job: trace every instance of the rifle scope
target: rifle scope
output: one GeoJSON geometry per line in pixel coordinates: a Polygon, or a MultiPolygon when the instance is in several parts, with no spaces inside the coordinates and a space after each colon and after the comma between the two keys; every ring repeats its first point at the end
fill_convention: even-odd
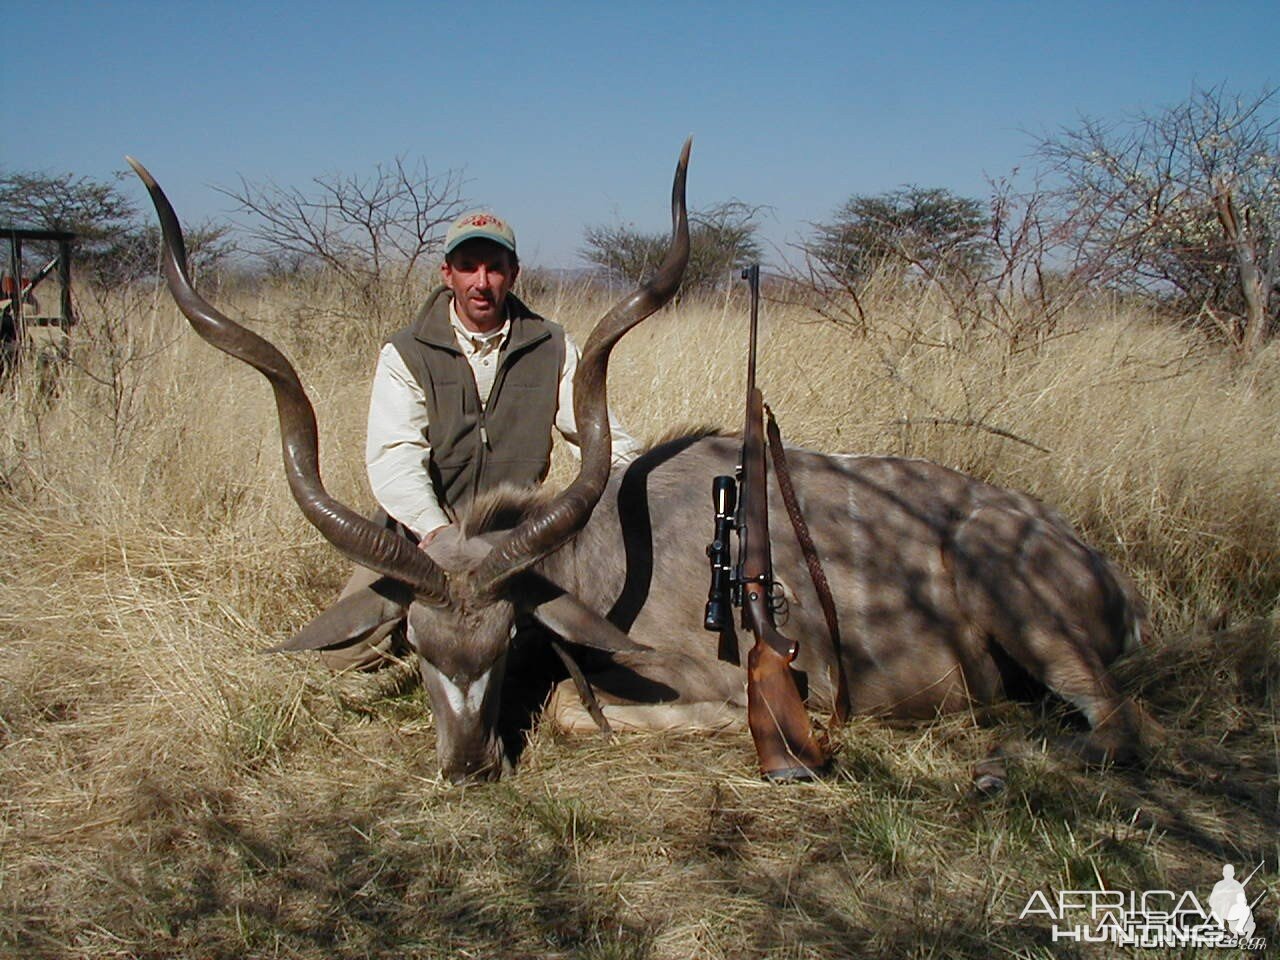
{"type": "Polygon", "coordinates": [[[710,560],[711,582],[704,617],[704,629],[718,632],[724,629],[731,604],[730,594],[733,576],[730,543],[730,535],[734,525],[734,514],[736,507],[736,482],[732,476],[716,476],[713,481],[712,495],[715,512],[714,538],[705,550],[710,560]]]}

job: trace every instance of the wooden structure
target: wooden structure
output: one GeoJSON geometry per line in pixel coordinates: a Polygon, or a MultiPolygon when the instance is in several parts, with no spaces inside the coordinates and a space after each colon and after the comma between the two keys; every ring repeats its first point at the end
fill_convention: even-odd
{"type": "Polygon", "coordinates": [[[71,232],[6,226],[0,228],[0,237],[9,242],[9,256],[3,266],[3,288],[0,292],[0,362],[6,369],[20,357],[29,329],[33,327],[56,327],[60,353],[65,348],[66,332],[76,322],[71,294],[72,246],[78,235],[71,232]],[[58,311],[54,314],[34,308],[34,288],[56,269],[60,285],[58,311]],[[34,274],[28,276],[23,269],[23,243],[56,244],[57,255],[34,274]]]}

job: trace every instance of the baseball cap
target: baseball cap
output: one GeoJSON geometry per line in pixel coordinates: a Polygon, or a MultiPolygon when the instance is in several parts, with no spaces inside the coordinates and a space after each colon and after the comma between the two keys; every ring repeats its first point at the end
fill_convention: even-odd
{"type": "Polygon", "coordinates": [[[483,211],[475,211],[464,214],[454,221],[446,234],[444,251],[445,257],[462,243],[472,239],[485,239],[494,242],[515,253],[516,245],[514,231],[505,221],[491,212],[483,211]]]}

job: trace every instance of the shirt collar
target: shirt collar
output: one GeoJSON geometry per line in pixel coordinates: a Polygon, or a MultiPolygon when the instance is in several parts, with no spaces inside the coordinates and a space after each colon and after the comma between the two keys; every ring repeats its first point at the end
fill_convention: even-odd
{"type": "Polygon", "coordinates": [[[488,333],[477,333],[466,328],[458,315],[454,301],[450,297],[449,306],[450,320],[458,342],[471,352],[501,348],[510,332],[511,326],[509,303],[506,307],[507,316],[502,326],[488,333]]]}

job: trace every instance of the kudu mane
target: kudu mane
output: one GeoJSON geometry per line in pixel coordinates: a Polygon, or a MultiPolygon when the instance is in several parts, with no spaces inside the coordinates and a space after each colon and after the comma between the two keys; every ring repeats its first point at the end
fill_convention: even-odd
{"type": "Polygon", "coordinates": [[[519,488],[508,486],[501,486],[479,494],[461,513],[458,522],[465,536],[470,537],[513,529],[537,510],[547,504],[555,495],[555,491],[544,488],[519,488]]]}
{"type": "MultiPolygon", "coordinates": [[[[546,487],[524,488],[501,486],[481,493],[464,508],[458,522],[465,536],[469,537],[505,531],[514,528],[554,497],[555,493],[546,487]]],[[[640,459],[653,450],[673,442],[691,443],[705,438],[727,435],[721,427],[704,424],[690,426],[679,426],[663,430],[641,450],[635,459],[640,459]]]]}

